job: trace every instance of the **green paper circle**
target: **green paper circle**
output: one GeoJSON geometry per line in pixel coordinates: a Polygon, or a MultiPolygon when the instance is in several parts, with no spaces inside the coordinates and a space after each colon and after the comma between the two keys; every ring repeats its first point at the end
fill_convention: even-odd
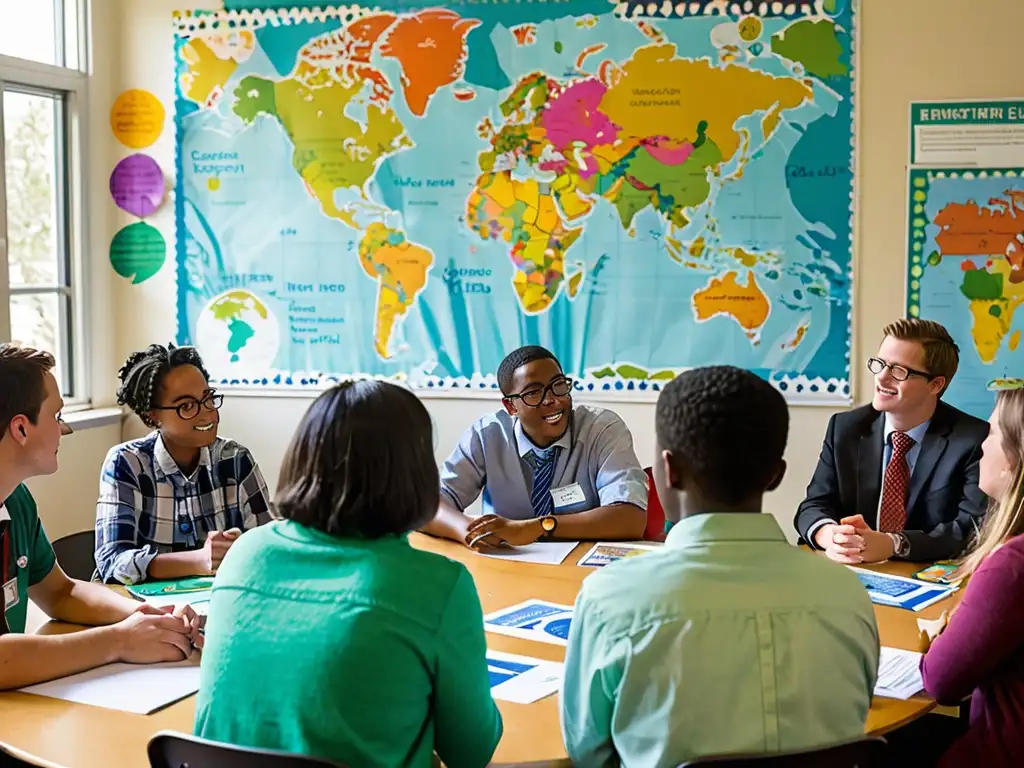
{"type": "Polygon", "coordinates": [[[133,284],[141,283],[158,273],[166,259],[166,242],[161,232],[151,225],[144,222],[137,222],[121,229],[113,238],[110,248],[110,261],[115,272],[122,277],[131,278],[133,284]]]}

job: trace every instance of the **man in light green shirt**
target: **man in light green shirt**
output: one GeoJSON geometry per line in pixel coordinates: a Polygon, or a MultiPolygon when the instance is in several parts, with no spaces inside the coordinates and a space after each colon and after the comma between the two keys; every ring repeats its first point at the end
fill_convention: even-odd
{"type": "Polygon", "coordinates": [[[586,579],[579,595],[569,637],[561,705],[563,737],[574,765],[675,766],[698,757],[734,753],[773,753],[824,746],[862,736],[877,673],[879,641],[871,600],[857,578],[848,569],[789,545],[774,517],[761,513],[763,493],[776,489],[783,477],[789,414],[783,398],[771,385],[749,372],[725,366],[691,370],[671,382],[659,397],[656,420],[658,454],[653,475],[670,530],[661,550],[607,565],[586,579]]]}

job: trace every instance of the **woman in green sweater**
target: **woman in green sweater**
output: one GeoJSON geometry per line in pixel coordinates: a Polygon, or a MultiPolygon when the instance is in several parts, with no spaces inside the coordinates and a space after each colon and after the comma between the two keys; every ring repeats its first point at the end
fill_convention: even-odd
{"type": "Polygon", "coordinates": [[[450,768],[487,766],[502,734],[502,721],[490,693],[481,605],[471,576],[462,564],[411,547],[406,536],[433,518],[439,504],[439,477],[433,453],[431,420],[424,406],[410,391],[384,382],[362,381],[340,385],[318,396],[305,415],[284,458],[275,501],[281,520],[248,532],[233,545],[218,571],[209,608],[195,726],[196,735],[231,744],[289,751],[331,759],[349,766],[429,766],[435,754],[450,768]]]}

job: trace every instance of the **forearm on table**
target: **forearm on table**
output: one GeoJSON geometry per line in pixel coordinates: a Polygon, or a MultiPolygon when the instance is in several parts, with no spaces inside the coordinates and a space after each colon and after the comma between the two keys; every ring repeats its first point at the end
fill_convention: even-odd
{"type": "Polygon", "coordinates": [[[641,540],[646,530],[647,512],[634,504],[620,503],[595,508],[588,511],[557,516],[558,524],[553,537],[558,539],[573,540],[587,539],[626,540],[641,540]]]}
{"type": "Polygon", "coordinates": [[[117,661],[119,653],[115,632],[111,627],[103,627],[60,635],[28,635],[17,633],[8,633],[0,637],[0,689],[9,690],[66,676],[117,661]]]}
{"type": "Polygon", "coordinates": [[[194,576],[210,575],[204,564],[204,554],[202,550],[159,554],[150,562],[147,573],[147,579],[154,580],[173,579],[194,576]]]}
{"type": "Polygon", "coordinates": [[[459,541],[463,541],[469,522],[468,517],[456,508],[449,501],[442,500],[439,506],[437,514],[431,521],[421,528],[421,532],[438,537],[459,541]]]}
{"type": "Polygon", "coordinates": [[[51,618],[71,623],[92,626],[101,626],[119,622],[135,611],[140,603],[101,585],[76,580],[72,580],[72,587],[53,607],[51,618]]]}

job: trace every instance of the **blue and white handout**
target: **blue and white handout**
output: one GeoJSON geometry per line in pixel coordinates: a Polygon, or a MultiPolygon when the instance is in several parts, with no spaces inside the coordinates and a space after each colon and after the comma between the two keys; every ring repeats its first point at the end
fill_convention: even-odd
{"type": "Polygon", "coordinates": [[[889,575],[861,568],[850,567],[868,590],[869,596],[874,603],[916,611],[921,610],[951,595],[958,588],[954,586],[926,583],[914,579],[889,575]]]}
{"type": "Polygon", "coordinates": [[[484,617],[485,631],[559,645],[566,646],[574,607],[549,602],[537,599],[531,599],[521,603],[492,613],[484,617]]]}
{"type": "Polygon", "coordinates": [[[487,659],[492,697],[497,700],[502,700],[522,704],[530,704],[558,691],[561,684],[564,664],[495,651],[488,649],[487,659]]]}

